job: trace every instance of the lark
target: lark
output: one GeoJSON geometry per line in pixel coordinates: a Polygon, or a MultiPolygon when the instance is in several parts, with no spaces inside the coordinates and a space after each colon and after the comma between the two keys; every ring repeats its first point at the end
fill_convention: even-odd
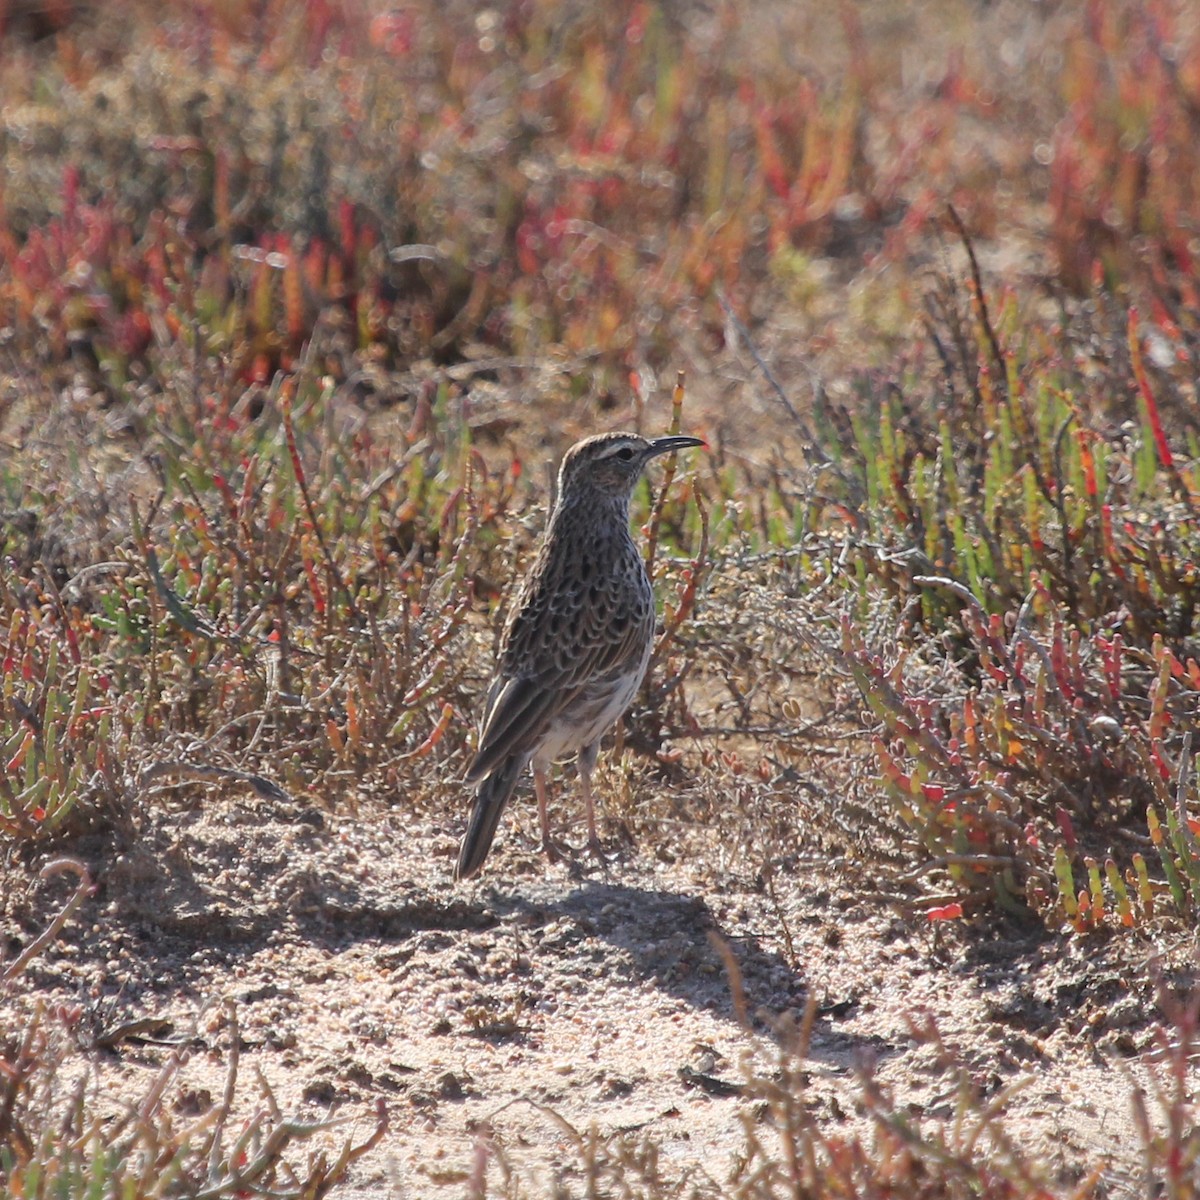
{"type": "Polygon", "coordinates": [[[611,433],[585,438],[567,452],[559,470],[557,496],[541,546],[507,620],[483,717],[478,751],[467,773],[467,782],[479,784],[455,871],[455,879],[469,879],[481,870],[505,808],[522,774],[532,764],[543,849],[552,862],[564,857],[551,839],[547,806],[547,773],[552,763],[575,753],[591,852],[604,858],[595,823],[592,777],[601,739],[631,704],[649,663],[655,632],[654,598],[646,567],[628,526],[631,493],[646,464],[658,456],[705,444],[693,436],[669,436],[650,440],[631,433],[611,433]]]}

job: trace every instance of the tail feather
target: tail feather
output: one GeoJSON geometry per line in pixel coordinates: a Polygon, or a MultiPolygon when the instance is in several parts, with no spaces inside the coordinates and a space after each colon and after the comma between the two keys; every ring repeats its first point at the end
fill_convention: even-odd
{"type": "Polygon", "coordinates": [[[526,759],[520,755],[507,758],[479,784],[467,829],[462,842],[454,875],[455,881],[469,879],[480,871],[492,845],[504,809],[526,764],[526,759]]]}

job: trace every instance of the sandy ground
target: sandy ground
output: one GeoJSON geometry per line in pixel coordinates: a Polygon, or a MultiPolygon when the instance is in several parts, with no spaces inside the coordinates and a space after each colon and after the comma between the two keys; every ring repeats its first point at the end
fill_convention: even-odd
{"type": "MultiPolygon", "coordinates": [[[[769,888],[731,866],[697,829],[676,862],[625,848],[607,871],[547,866],[535,852],[531,803],[517,802],[483,881],[456,886],[449,880],[461,813],[436,820],[366,802],[354,817],[195,793],[197,805],[158,812],[115,861],[93,846],[90,861],[99,887],[80,915],[4,996],[0,1021],[19,1023],[37,997],[83,1005],[78,1062],[90,1063],[101,1090],[126,1103],[138,1099],[178,1045],[186,1058],[167,1099],[183,1117],[221,1096],[228,1075],[231,1001],[239,1028],[239,1103],[247,1114],[263,1102],[253,1072],[261,1071],[283,1109],[314,1119],[336,1114],[353,1118],[339,1133],[365,1137],[379,1099],[387,1106],[391,1128],[337,1194],[415,1196],[462,1182],[484,1148],[495,1180],[506,1164],[538,1191],[579,1166],[589,1131],[657,1144],[664,1174],[699,1169],[726,1181],[747,1149],[745,1129],[763,1125],[761,1094],[743,1089],[750,1072],[771,1080],[780,1066],[773,1016],[817,1005],[806,1065],[806,1104],[823,1129],[848,1136],[863,1125],[857,1070],[870,1065],[902,1111],[927,1129],[952,1125],[957,1085],[937,1045],[918,1031],[931,1019],[984,1098],[1019,1084],[1007,1107],[1008,1134],[1063,1180],[1107,1157],[1106,1195],[1136,1194],[1136,1148],[1129,1096],[1153,1041],[1154,999],[1142,971],[1123,970],[1109,943],[994,927],[959,932],[903,919],[838,864],[798,861],[769,888]],[[112,1030],[147,1017],[168,1021],[153,1034],[167,1044],[110,1037],[112,1030]],[[736,960],[749,1016],[740,1020],[720,942],[736,960]]],[[[66,896],[66,883],[32,885],[24,867],[9,864],[7,935],[14,951],[66,896]]]]}

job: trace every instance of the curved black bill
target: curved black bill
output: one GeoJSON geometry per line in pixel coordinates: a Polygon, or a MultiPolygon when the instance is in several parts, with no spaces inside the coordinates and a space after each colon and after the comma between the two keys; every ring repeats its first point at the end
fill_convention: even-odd
{"type": "Polygon", "coordinates": [[[702,439],[689,436],[667,436],[653,440],[645,457],[650,458],[691,447],[703,446],[706,444],[702,439]]]}

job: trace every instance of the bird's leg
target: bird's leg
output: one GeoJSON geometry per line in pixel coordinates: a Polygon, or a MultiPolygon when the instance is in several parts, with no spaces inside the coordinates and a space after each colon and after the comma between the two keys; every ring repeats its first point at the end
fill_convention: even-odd
{"type": "Polygon", "coordinates": [[[543,850],[550,862],[564,862],[568,857],[551,839],[547,802],[547,781],[545,768],[535,767],[533,772],[543,850]]]}
{"type": "Polygon", "coordinates": [[[577,761],[581,791],[583,795],[588,835],[587,847],[591,854],[607,867],[608,861],[597,832],[592,784],[592,773],[596,763],[599,746],[598,742],[582,748],[579,752],[577,761]]]}

